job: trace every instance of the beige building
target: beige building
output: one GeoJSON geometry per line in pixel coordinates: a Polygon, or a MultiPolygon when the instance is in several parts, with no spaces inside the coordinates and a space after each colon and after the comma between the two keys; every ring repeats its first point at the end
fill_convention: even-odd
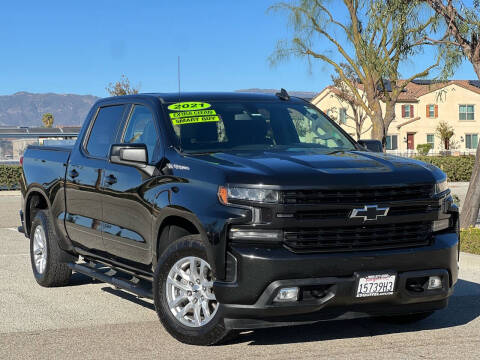
{"type": "Polygon", "coordinates": [[[32,145],[38,145],[39,141],[35,139],[13,139],[11,140],[12,146],[12,159],[19,159],[23,154],[27,147],[27,146],[32,145]]]}
{"type": "MultiPolygon", "coordinates": [[[[415,153],[418,144],[432,143],[433,148],[429,153],[438,153],[445,150],[449,150],[453,153],[475,153],[480,135],[480,81],[454,80],[442,83],[428,80],[415,80],[407,85],[406,89],[402,93],[396,106],[396,117],[389,127],[387,134],[387,152],[400,154],[415,153]],[[454,129],[454,135],[447,145],[450,149],[445,149],[445,145],[436,134],[437,125],[443,121],[447,122],[454,129]]],[[[353,137],[357,138],[352,109],[348,103],[340,99],[336,88],[328,86],[312,100],[313,104],[328,114],[335,120],[353,137]]],[[[366,117],[361,132],[361,139],[370,139],[371,121],[366,117]]],[[[360,110],[361,116],[364,111],[360,110]]]]}

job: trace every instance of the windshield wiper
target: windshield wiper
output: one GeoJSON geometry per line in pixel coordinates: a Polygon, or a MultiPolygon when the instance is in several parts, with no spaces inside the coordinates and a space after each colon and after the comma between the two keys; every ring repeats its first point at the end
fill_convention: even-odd
{"type": "Polygon", "coordinates": [[[348,151],[350,150],[346,150],[345,149],[341,150],[335,150],[331,152],[327,153],[326,154],[326,155],[330,155],[338,153],[343,153],[348,151]]]}

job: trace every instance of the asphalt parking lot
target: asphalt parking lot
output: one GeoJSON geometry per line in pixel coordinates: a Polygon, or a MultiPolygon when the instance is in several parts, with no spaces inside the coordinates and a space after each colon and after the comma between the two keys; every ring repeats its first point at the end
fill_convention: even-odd
{"type": "Polygon", "coordinates": [[[319,323],[314,325],[243,332],[238,339],[227,345],[212,347],[198,347],[181,344],[169,336],[158,321],[152,303],[115,289],[104,283],[96,282],[75,273],[70,287],[45,289],[37,285],[31,273],[27,239],[15,230],[19,226],[18,213],[20,197],[16,195],[0,195],[0,359],[95,359],[99,358],[162,359],[268,358],[289,359],[299,358],[358,359],[480,359],[480,257],[462,253],[460,279],[448,308],[415,325],[390,325],[375,319],[364,319],[319,323]]]}

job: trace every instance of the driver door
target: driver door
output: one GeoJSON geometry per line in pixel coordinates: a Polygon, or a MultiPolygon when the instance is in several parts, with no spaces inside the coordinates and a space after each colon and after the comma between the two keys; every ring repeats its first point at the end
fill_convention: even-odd
{"type": "MultiPolygon", "coordinates": [[[[106,251],[122,262],[133,262],[139,265],[147,265],[151,263],[152,223],[152,204],[145,198],[148,190],[148,181],[151,176],[143,170],[137,167],[123,164],[115,164],[110,162],[106,168],[103,183],[104,196],[103,209],[103,235],[106,251]]],[[[122,133],[119,139],[119,143],[132,144],[145,144],[148,151],[148,161],[151,165],[156,163],[160,152],[158,126],[153,111],[145,105],[135,103],[131,108],[122,133]]]]}

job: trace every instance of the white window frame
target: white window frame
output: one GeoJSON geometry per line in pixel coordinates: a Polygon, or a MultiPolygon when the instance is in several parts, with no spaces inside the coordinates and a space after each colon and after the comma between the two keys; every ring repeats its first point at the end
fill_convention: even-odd
{"type": "Polygon", "coordinates": [[[398,150],[398,134],[390,134],[385,136],[387,137],[385,138],[390,138],[390,148],[387,147],[388,142],[387,140],[386,146],[386,150],[398,150]],[[393,144],[393,137],[396,137],[396,148],[391,148],[393,144]]]}
{"type": "Polygon", "coordinates": [[[459,121],[475,121],[475,105],[473,104],[459,104],[459,121]],[[465,107],[465,112],[461,112],[461,107],[465,107]],[[472,114],[472,119],[468,119],[468,115],[471,114],[472,114]],[[461,116],[463,114],[465,115],[465,119],[462,119],[461,116]],[[468,111],[469,106],[470,107],[472,108],[472,111],[468,111]]]}
{"type": "Polygon", "coordinates": [[[347,123],[347,109],[343,107],[342,107],[340,108],[339,109],[339,123],[343,125],[347,123]],[[343,120],[342,117],[342,113],[343,115],[343,120]]]}
{"type": "Polygon", "coordinates": [[[428,133],[426,138],[427,144],[432,144],[432,149],[434,148],[435,144],[435,138],[434,134],[428,133]],[[432,135],[433,141],[431,142],[428,141],[430,135],[431,137],[432,135]]]}
{"type": "Polygon", "coordinates": [[[478,137],[478,133],[467,133],[469,134],[465,134],[465,148],[471,150],[477,149],[478,145],[479,138],[478,137]],[[473,136],[476,136],[477,138],[477,146],[472,146],[473,142],[473,136]],[[467,147],[467,137],[470,137],[470,147],[467,147]]]}

